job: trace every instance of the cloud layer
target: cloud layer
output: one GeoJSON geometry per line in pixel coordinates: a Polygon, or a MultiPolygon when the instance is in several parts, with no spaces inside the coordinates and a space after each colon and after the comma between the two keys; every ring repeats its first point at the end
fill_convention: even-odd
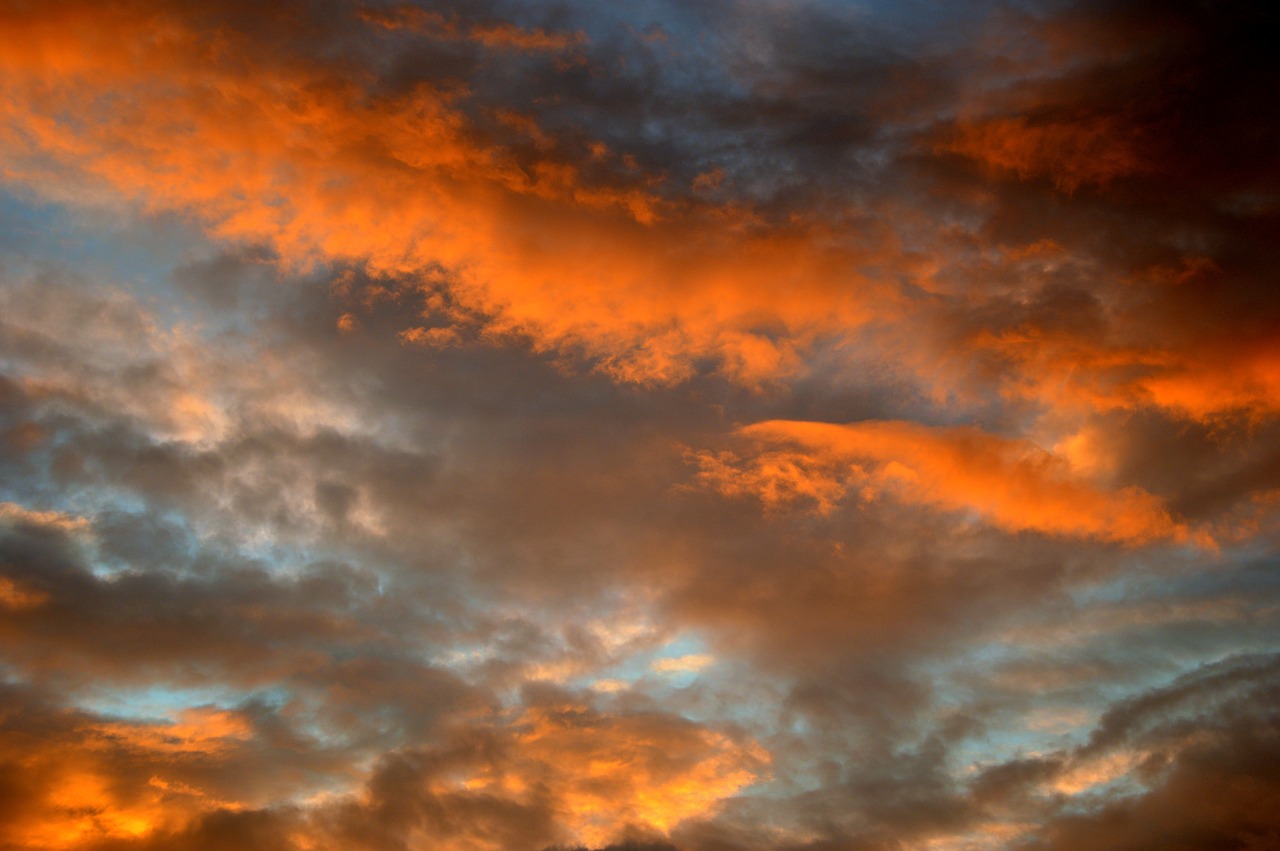
{"type": "Polygon", "coordinates": [[[1280,841],[1278,533],[1280,526],[1280,305],[1272,291],[1280,243],[1275,13],[1254,2],[854,4],[489,2],[67,3],[0,4],[0,850],[25,851],[418,851],[794,851],[1270,848],[1280,841]]]}

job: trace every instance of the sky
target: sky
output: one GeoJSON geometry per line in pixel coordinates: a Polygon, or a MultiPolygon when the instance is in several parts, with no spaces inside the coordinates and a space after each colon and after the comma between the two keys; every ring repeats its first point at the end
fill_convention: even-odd
{"type": "Polygon", "coordinates": [[[371,0],[0,0],[0,851],[1258,851],[1280,848],[1280,80],[1275,5],[1241,0],[865,0],[443,0],[416,4],[371,0]]]}

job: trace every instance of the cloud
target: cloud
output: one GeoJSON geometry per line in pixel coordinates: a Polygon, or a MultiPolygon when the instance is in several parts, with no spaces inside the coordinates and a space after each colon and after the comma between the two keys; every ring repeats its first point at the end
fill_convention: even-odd
{"type": "Polygon", "coordinates": [[[527,30],[507,22],[473,25],[464,36],[460,33],[456,17],[426,11],[418,7],[407,4],[385,10],[368,8],[359,10],[357,14],[360,19],[391,30],[407,29],[415,33],[448,39],[464,37],[490,48],[538,51],[562,51],[583,43],[587,37],[580,31],[569,33],[550,33],[541,29],[527,30]]]}
{"type": "Polygon", "coordinates": [[[1280,793],[1274,780],[1277,755],[1276,719],[1271,708],[1275,685],[1275,658],[1232,659],[1202,671],[1177,684],[1115,708],[1104,720],[1084,753],[1114,753],[1105,762],[1123,758],[1148,787],[1140,793],[1112,800],[1104,798],[1078,814],[1060,813],[1037,830],[1033,840],[1015,848],[1065,848],[1102,843],[1118,848],[1218,848],[1224,840],[1243,848],[1265,848],[1280,834],[1272,804],[1280,793]],[[1116,738],[1138,752],[1125,758],[1116,738]]]}
{"type": "Polygon", "coordinates": [[[1086,184],[1106,187],[1113,179],[1141,171],[1144,167],[1124,129],[1102,121],[1092,124],[1082,122],[1031,124],[1022,116],[1008,118],[993,118],[978,124],[962,124],[956,128],[954,139],[948,142],[944,149],[979,161],[993,168],[1009,170],[1021,177],[1049,176],[1056,188],[1069,193],[1086,184]]]}
{"type": "Polygon", "coordinates": [[[825,4],[494,2],[81,3],[69,0],[0,10],[0,764],[0,846],[85,851],[225,849],[735,851],[845,849],[1189,848],[1272,844],[1279,467],[1277,368],[1274,13],[1250,3],[825,4]]]}
{"type": "MultiPolygon", "coordinates": [[[[595,178],[557,152],[527,161],[509,146],[487,141],[459,94],[425,81],[373,95],[307,56],[275,56],[252,33],[229,30],[215,51],[194,49],[200,35],[178,9],[117,9],[98,22],[123,34],[105,43],[80,26],[52,26],[53,17],[10,15],[8,38],[26,46],[9,54],[8,116],[16,130],[4,141],[16,164],[10,177],[73,193],[72,184],[52,179],[51,171],[73,168],[82,176],[73,183],[107,187],[150,207],[191,212],[221,238],[268,245],[295,268],[319,262],[361,262],[376,274],[424,276],[435,268],[449,270],[451,291],[465,307],[488,317],[488,335],[529,338],[536,349],[582,350],[602,369],[626,381],[669,382],[690,376],[695,359],[710,358],[746,383],[796,371],[795,347],[816,332],[855,328],[891,304],[885,285],[846,271],[869,255],[871,242],[853,246],[826,238],[823,227],[802,221],[766,231],[753,227],[751,213],[667,196],[649,183],[659,179],[620,165],[595,178]],[[167,33],[138,66],[130,59],[131,34],[153,30],[167,33]],[[65,65],[47,66],[42,57],[52,53],[69,58],[65,65]],[[534,222],[543,236],[533,240],[522,236],[534,222]],[[760,331],[762,315],[782,334],[760,331]],[[61,74],[61,83],[50,89],[44,74],[61,74]],[[47,110],[81,117],[63,123],[47,110]],[[796,297],[775,300],[779,285],[796,297]]],[[[486,44],[510,43],[516,30],[499,26],[481,30],[486,44]]],[[[92,9],[74,9],[83,21],[93,17],[92,9]]]]}
{"type": "MultiPolygon", "coordinates": [[[[871,46],[857,24],[807,8],[795,26],[815,35],[802,55],[789,34],[721,9],[737,37],[767,45],[749,61],[724,44],[735,76],[688,92],[688,75],[663,75],[654,44],[605,42],[489,19],[475,9],[431,13],[412,7],[340,10],[304,44],[279,35],[292,10],[243,28],[231,17],[216,50],[196,62],[199,27],[213,24],[178,5],[105,11],[66,5],[44,16],[11,13],[9,61],[11,176],[49,193],[97,191],[192,215],[221,239],[265,245],[294,268],[333,262],[362,264],[380,278],[405,276],[429,294],[443,285],[491,341],[521,340],[633,383],[680,383],[708,366],[750,386],[802,376],[815,347],[832,338],[848,343],[888,323],[915,326],[924,353],[947,342],[933,325],[935,306],[916,297],[956,275],[967,293],[950,322],[974,329],[940,364],[916,350],[902,363],[923,385],[953,392],[959,376],[994,355],[1011,371],[1005,386],[1050,404],[1162,408],[1201,420],[1241,411],[1260,418],[1274,413],[1274,337],[1257,315],[1242,335],[1205,334],[1151,304],[1165,299],[1167,271],[1185,264],[1240,278],[1239,292],[1251,290],[1267,266],[1241,210],[1234,227],[1160,200],[1170,174],[1221,174],[1201,187],[1207,207],[1222,206],[1252,182],[1213,163],[1192,115],[1225,119],[1246,139],[1264,132],[1243,111],[1205,99],[1220,77],[1249,60],[1226,52],[1253,20],[1240,9],[1219,15],[1201,44],[1187,38],[1194,10],[1079,10],[1023,24],[1022,38],[1048,45],[1045,62],[1002,90],[960,85],[995,71],[915,59],[871,46]],[[990,327],[983,269],[964,259],[1047,242],[1091,272],[1090,291],[1118,277],[1133,284],[1090,335],[1047,335],[1034,326],[990,327]],[[761,193],[751,187],[772,178],[766,165],[734,151],[677,181],[665,175],[673,162],[752,129],[789,175],[836,170],[861,200],[834,206],[820,184],[761,193]],[[396,37],[403,27],[431,34],[419,74],[405,61],[378,87],[333,72],[324,45],[358,68],[371,52],[411,53],[396,37]],[[1067,203],[1020,183],[971,197],[987,176],[970,176],[955,159],[980,161],[1016,179],[1045,174],[1058,191],[1090,187],[1089,197],[1067,203]],[[635,131],[630,109],[676,124],[689,120],[694,95],[711,105],[695,130],[672,134],[650,167],[636,158],[654,144],[635,131]],[[589,67],[606,68],[609,49],[626,50],[629,64],[585,88],[573,68],[548,65],[535,55],[573,42],[589,67]],[[518,44],[531,49],[512,67],[533,76],[522,81],[486,70],[485,53],[518,44]],[[960,231],[926,226],[954,190],[969,211],[960,231]],[[867,91],[850,105],[832,81],[837,68],[851,68],[867,91]],[[1112,33],[1145,28],[1154,35],[1151,52],[1120,49],[1112,33]],[[129,58],[130,33],[166,32],[140,65],[129,58]],[[1130,217],[1125,249],[1088,221],[1130,217]],[[1158,234],[1175,226],[1197,234],[1202,249],[1163,245],[1158,234]],[[711,172],[725,175],[721,196],[683,190],[711,172]],[[660,94],[641,95],[630,63],[651,69],[660,94]],[[564,87],[576,100],[539,98],[530,81],[564,87]],[[930,85],[951,94],[960,111],[917,94],[930,85]],[[1160,76],[1185,66],[1189,82],[1160,90],[1160,76]],[[1104,85],[1094,85],[1106,60],[1126,70],[1104,85]],[[504,102],[516,94],[537,106],[520,112],[504,102]],[[92,35],[105,27],[126,35],[106,43],[92,35]],[[1065,59],[1074,49],[1089,59],[1077,68],[1065,59]],[[456,38],[473,46],[460,54],[448,46],[456,38]],[[338,38],[340,18],[358,34],[338,38]],[[95,13],[112,19],[86,30],[95,13]]],[[[448,314],[434,329],[406,316],[396,330],[408,341],[454,342],[448,314]]],[[[1192,297],[1226,319],[1226,302],[1198,292],[1192,297]]]]}
{"type": "Polygon", "coordinates": [[[818,423],[771,421],[744,427],[742,434],[764,445],[793,445],[798,449],[765,452],[737,467],[722,458],[705,454],[694,458],[707,485],[729,495],[752,493],[773,506],[807,497],[820,512],[830,513],[837,499],[854,490],[865,500],[887,493],[906,502],[932,506],[950,511],[970,510],[1002,529],[1090,537],[1133,545],[1165,540],[1211,545],[1211,539],[1172,518],[1157,498],[1135,488],[1107,492],[1091,484],[1065,461],[1029,443],[962,428],[930,428],[911,423],[887,421],[836,425],[818,423]]]}
{"type": "Polygon", "coordinates": [[[651,663],[650,669],[657,673],[682,673],[698,671],[714,662],[714,657],[707,654],[689,654],[684,656],[658,659],[651,663]]]}
{"type": "Polygon", "coordinates": [[[174,720],[121,720],[56,707],[48,694],[6,685],[4,697],[8,711],[0,728],[0,748],[9,767],[0,782],[7,791],[0,836],[15,847],[34,848],[97,847],[97,843],[130,842],[155,834],[184,829],[211,812],[239,812],[251,801],[269,794],[270,783],[237,775],[268,768],[259,751],[270,747],[269,735],[251,713],[206,707],[187,709],[174,720]]]}
{"type": "MultiPolygon", "coordinates": [[[[531,711],[506,732],[480,726],[458,731],[455,739],[439,748],[389,754],[377,764],[364,791],[357,796],[322,800],[306,808],[253,809],[208,799],[192,787],[152,777],[139,793],[169,821],[149,820],[117,800],[64,789],[55,804],[76,793],[94,813],[73,838],[85,847],[108,848],[197,847],[231,848],[230,839],[200,839],[219,825],[226,829],[257,824],[267,839],[288,848],[303,848],[317,842],[337,842],[353,848],[384,849],[428,840],[445,849],[539,848],[557,842],[603,843],[628,832],[661,830],[688,818],[706,815],[717,800],[754,778],[764,759],[758,749],[742,749],[721,735],[700,730],[686,721],[658,716],[608,717],[575,706],[531,711]],[[193,801],[194,816],[176,821],[174,808],[160,809],[159,802],[178,798],[193,801]]],[[[50,825],[32,818],[22,829],[32,847],[41,847],[50,825]]],[[[120,776],[99,776],[93,789],[122,785],[120,776]]]]}

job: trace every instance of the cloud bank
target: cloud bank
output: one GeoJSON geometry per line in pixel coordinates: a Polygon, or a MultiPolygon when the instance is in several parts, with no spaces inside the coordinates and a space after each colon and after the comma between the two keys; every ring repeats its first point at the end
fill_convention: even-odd
{"type": "Polygon", "coordinates": [[[1272,284],[1280,240],[1275,13],[1257,3],[1058,2],[926,4],[465,2],[83,3],[0,3],[0,849],[19,851],[565,851],[794,851],[1269,848],[1280,842],[1280,630],[1280,309],[1272,284]]]}

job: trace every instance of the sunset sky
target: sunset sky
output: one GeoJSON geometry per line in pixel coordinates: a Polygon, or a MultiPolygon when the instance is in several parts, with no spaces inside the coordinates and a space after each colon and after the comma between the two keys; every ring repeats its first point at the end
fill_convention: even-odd
{"type": "Polygon", "coordinates": [[[1272,851],[1280,847],[1280,60],[1280,6],[1241,0],[632,0],[228,0],[0,0],[0,851],[1272,851]]]}

